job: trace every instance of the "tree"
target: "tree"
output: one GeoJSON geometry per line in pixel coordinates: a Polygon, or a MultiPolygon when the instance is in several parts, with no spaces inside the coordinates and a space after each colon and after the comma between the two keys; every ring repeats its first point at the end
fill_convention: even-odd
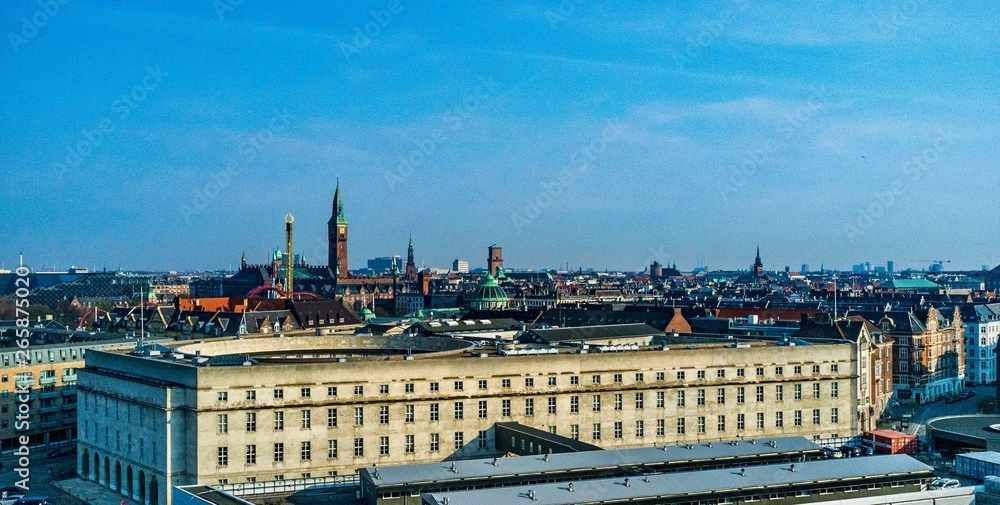
{"type": "Polygon", "coordinates": [[[995,396],[986,396],[977,402],[977,409],[980,413],[985,414],[997,414],[997,402],[995,396]]]}

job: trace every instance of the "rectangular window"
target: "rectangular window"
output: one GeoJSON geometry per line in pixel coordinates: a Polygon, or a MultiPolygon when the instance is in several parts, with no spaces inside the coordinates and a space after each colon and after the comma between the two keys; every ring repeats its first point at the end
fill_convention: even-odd
{"type": "Polygon", "coordinates": [[[573,424],[569,427],[571,428],[570,434],[570,438],[573,440],[579,440],[579,425],[577,424],[573,424]]]}
{"type": "Polygon", "coordinates": [[[455,432],[454,437],[454,448],[457,452],[462,449],[464,445],[464,432],[455,432]]]}
{"type": "Polygon", "coordinates": [[[726,374],[726,373],[725,369],[718,369],[717,372],[717,378],[725,378],[726,374]]]}
{"type": "Polygon", "coordinates": [[[256,432],[257,418],[257,413],[246,413],[246,432],[256,432]]]}
{"type": "Polygon", "coordinates": [[[336,397],[338,394],[338,388],[335,386],[330,386],[328,387],[327,388],[327,392],[328,396],[332,397],[336,397]]]}
{"type": "Polygon", "coordinates": [[[389,386],[388,384],[384,384],[379,386],[379,393],[383,395],[385,395],[389,394],[389,386]]]}
{"type": "Polygon", "coordinates": [[[813,398],[815,399],[819,399],[821,395],[820,394],[820,383],[814,383],[813,386],[813,398]]]}
{"type": "Polygon", "coordinates": [[[759,402],[763,402],[764,400],[764,386],[757,386],[756,389],[756,401],[759,402]]]}
{"type": "Polygon", "coordinates": [[[273,395],[274,399],[279,400],[284,398],[283,391],[283,389],[276,389],[273,391],[273,395]]]}
{"type": "Polygon", "coordinates": [[[255,401],[256,399],[256,391],[254,390],[250,390],[246,391],[246,400],[251,401],[255,401]]]}
{"type": "Polygon", "coordinates": [[[686,430],[686,425],[685,427],[686,422],[685,418],[678,418],[677,421],[677,433],[680,434],[685,434],[686,430]]]}
{"type": "Polygon", "coordinates": [[[381,436],[379,443],[379,454],[384,456],[389,454],[389,436],[381,436]]]}
{"type": "Polygon", "coordinates": [[[718,388],[717,391],[717,403],[721,404],[725,404],[726,391],[725,388],[718,388]]]}
{"type": "Polygon", "coordinates": [[[415,452],[415,436],[411,434],[405,436],[405,450],[404,448],[405,453],[411,454],[415,452]]]}
{"type": "Polygon", "coordinates": [[[802,412],[801,410],[797,410],[795,411],[794,412],[794,425],[797,426],[802,426],[802,412]]]}
{"type": "Polygon", "coordinates": [[[794,387],[794,399],[797,400],[801,400],[802,398],[802,385],[800,384],[795,384],[794,387]]]}
{"type": "Polygon", "coordinates": [[[479,380],[478,383],[478,387],[480,390],[484,390],[488,389],[488,384],[487,380],[479,380]]]}
{"type": "Polygon", "coordinates": [[[256,457],[257,459],[256,450],[256,445],[246,445],[245,463],[248,465],[252,465],[256,464],[256,457]]]}
{"type": "Polygon", "coordinates": [[[556,414],[557,408],[556,397],[549,397],[548,400],[548,413],[551,414],[556,414]]]}
{"type": "Polygon", "coordinates": [[[311,429],[311,410],[301,410],[301,429],[311,429]]]}
{"type": "Polygon", "coordinates": [[[404,386],[404,392],[407,393],[414,393],[415,389],[415,385],[412,383],[406,383],[404,386]]]}
{"type": "Polygon", "coordinates": [[[705,390],[703,389],[698,389],[697,392],[697,405],[705,405],[706,403],[706,397],[705,390]]]}
{"type": "Polygon", "coordinates": [[[839,370],[839,365],[837,364],[831,364],[830,367],[830,372],[833,373],[837,373],[839,370]]]}
{"type": "Polygon", "coordinates": [[[839,423],[839,409],[837,408],[832,408],[831,411],[831,423],[835,424],[839,423]]]}
{"type": "Polygon", "coordinates": [[[327,408],[327,427],[337,427],[338,423],[338,412],[336,408],[327,408]]]}
{"type": "Polygon", "coordinates": [[[698,370],[697,373],[697,379],[702,380],[706,378],[706,374],[705,370],[698,370]]]}
{"type": "Polygon", "coordinates": [[[455,381],[454,384],[454,390],[457,391],[463,391],[464,389],[464,381],[455,381]]]}
{"type": "Polygon", "coordinates": [[[775,425],[778,429],[783,427],[783,412],[779,411],[775,413],[775,425]]]}
{"type": "Polygon", "coordinates": [[[274,431],[280,431],[284,429],[284,411],[276,411],[274,414],[274,431]]]}
{"type": "Polygon", "coordinates": [[[502,399],[502,417],[511,417],[511,399],[502,399]]]}
{"type": "Polygon", "coordinates": [[[722,433],[726,431],[726,419],[725,415],[719,415],[717,421],[717,428],[718,432],[722,433]]]}
{"type": "Polygon", "coordinates": [[[439,403],[432,403],[429,407],[430,417],[430,421],[438,421],[440,412],[439,411],[439,403]]]}
{"type": "Polygon", "coordinates": [[[439,383],[437,382],[431,382],[429,387],[431,392],[438,392],[439,390],[439,383]]]}
{"type": "Polygon", "coordinates": [[[593,395],[592,411],[595,412],[600,412],[601,410],[601,396],[599,395],[593,395]]]}
{"type": "Polygon", "coordinates": [[[795,375],[801,375],[802,373],[802,366],[798,365],[797,365],[793,367],[793,371],[795,375]]]}
{"type": "Polygon", "coordinates": [[[300,390],[300,394],[301,398],[311,398],[311,388],[301,388],[300,390]]]}
{"type": "Polygon", "coordinates": [[[685,397],[685,391],[681,390],[677,392],[677,406],[680,407],[684,407],[686,402],[685,397]]]}
{"type": "Polygon", "coordinates": [[[614,428],[614,438],[617,439],[622,439],[623,437],[623,423],[619,421],[615,421],[613,426],[614,428]]]}
{"type": "Polygon", "coordinates": [[[736,400],[737,404],[744,404],[745,402],[745,387],[741,386],[737,388],[737,396],[736,400]]]}
{"type": "Polygon", "coordinates": [[[364,438],[354,438],[354,457],[364,457],[364,438]]]}
{"type": "Polygon", "coordinates": [[[228,447],[217,447],[217,466],[224,467],[228,466],[228,447]]]}
{"type": "Polygon", "coordinates": [[[579,376],[572,376],[571,375],[570,380],[571,385],[579,385],[579,376]]]}
{"type": "Polygon", "coordinates": [[[638,409],[644,409],[644,393],[642,392],[637,392],[639,393],[635,393],[635,408],[638,409]]]}
{"type": "Polygon", "coordinates": [[[685,371],[680,371],[676,372],[676,379],[679,380],[685,380],[685,375],[686,375],[685,371]]]}
{"type": "Polygon", "coordinates": [[[636,429],[635,433],[637,438],[642,438],[645,436],[644,433],[644,421],[642,420],[637,420],[636,423],[636,429]]]}
{"type": "Polygon", "coordinates": [[[697,419],[697,427],[698,433],[702,434],[706,432],[706,418],[703,416],[699,416],[697,419]]]}
{"type": "Polygon", "coordinates": [[[464,402],[454,402],[454,420],[460,420],[464,419],[464,402]]]}
{"type": "Polygon", "coordinates": [[[478,417],[481,419],[486,419],[488,416],[488,404],[487,400],[479,400],[478,403],[478,417]]]}
{"type": "MultiPolygon", "coordinates": [[[[217,396],[217,400],[220,402],[227,402],[228,400],[228,392],[218,392],[217,396]]],[[[51,371],[43,371],[43,378],[47,378],[45,374],[45,372],[53,372],[51,371]]]]}
{"type": "Polygon", "coordinates": [[[532,378],[526,378],[525,381],[525,387],[534,387],[534,379],[532,378]]]}
{"type": "Polygon", "coordinates": [[[526,399],[525,400],[525,415],[528,416],[533,416],[534,414],[534,399],[530,398],[526,399]]]}
{"type": "Polygon", "coordinates": [[[741,413],[737,414],[737,430],[741,431],[745,430],[745,414],[741,413]]]}
{"type": "Polygon", "coordinates": [[[217,434],[228,434],[228,414],[219,414],[217,422],[217,434]]]}
{"type": "Polygon", "coordinates": [[[623,410],[623,395],[619,393],[615,393],[613,397],[614,401],[614,410],[619,411],[623,410]]]}
{"type": "Polygon", "coordinates": [[[644,374],[642,373],[636,373],[635,376],[635,381],[638,382],[644,382],[644,374]]]}
{"type": "Polygon", "coordinates": [[[656,372],[656,381],[664,381],[665,379],[665,373],[663,372],[656,372]]]}
{"type": "Polygon", "coordinates": [[[776,401],[783,401],[783,385],[776,385],[775,388],[776,401]]]}
{"type": "Polygon", "coordinates": [[[601,424],[599,423],[593,423],[592,430],[592,440],[601,440],[601,424]]]}
{"type": "Polygon", "coordinates": [[[364,422],[364,411],[363,407],[355,407],[354,412],[354,418],[355,426],[363,426],[364,422]]]}
{"type": "Polygon", "coordinates": [[[278,462],[284,462],[284,443],[273,443],[273,461],[277,463],[278,462]]]}
{"type": "Polygon", "coordinates": [[[819,374],[820,372],[820,365],[813,365],[812,368],[812,373],[815,374],[819,374]]]}
{"type": "Polygon", "coordinates": [[[570,397],[570,413],[574,413],[574,414],[579,412],[579,396],[574,395],[570,397]]]}
{"type": "Polygon", "coordinates": [[[379,406],[379,423],[383,425],[389,424],[389,406],[379,406]]]}
{"type": "Polygon", "coordinates": [[[738,368],[737,371],[737,377],[745,377],[745,369],[743,368],[738,368]]]}
{"type": "Polygon", "coordinates": [[[311,460],[311,441],[302,441],[300,447],[300,459],[303,461],[307,461],[311,460]]]}
{"type": "Polygon", "coordinates": [[[821,418],[820,409],[813,409],[813,414],[812,416],[814,425],[819,425],[820,423],[821,418]]]}
{"type": "Polygon", "coordinates": [[[488,432],[484,430],[480,430],[478,436],[478,445],[480,449],[484,449],[488,447],[488,432]]]}
{"type": "Polygon", "coordinates": [[[656,436],[660,437],[665,436],[665,419],[657,419],[656,436]]]}
{"type": "Polygon", "coordinates": [[[758,413],[756,414],[757,420],[757,429],[764,429],[765,422],[764,413],[758,413]]]}
{"type": "Polygon", "coordinates": [[[509,379],[502,379],[502,388],[510,388],[511,386],[511,380],[509,379]]]}
{"type": "Polygon", "coordinates": [[[434,433],[430,435],[430,452],[439,452],[439,445],[440,439],[439,434],[434,433]]]}
{"type": "Polygon", "coordinates": [[[614,383],[619,384],[623,382],[623,375],[621,374],[614,374],[613,379],[614,379],[614,383]]]}
{"type": "Polygon", "coordinates": [[[659,408],[665,408],[665,392],[659,390],[656,394],[656,407],[659,408]]]}
{"type": "Polygon", "coordinates": [[[783,374],[783,368],[782,366],[779,366],[775,367],[775,375],[778,376],[782,376],[783,374]]]}
{"type": "Polygon", "coordinates": [[[756,370],[756,376],[760,377],[764,376],[764,368],[762,367],[757,367],[756,370]]]}
{"type": "Polygon", "coordinates": [[[548,386],[553,387],[555,387],[557,384],[557,377],[552,376],[554,377],[548,377],[548,386]]]}
{"type": "Polygon", "coordinates": [[[836,399],[839,395],[839,384],[835,382],[834,382],[830,384],[831,390],[831,397],[836,399]]]}
{"type": "Polygon", "coordinates": [[[595,384],[601,384],[601,376],[599,375],[592,375],[592,383],[595,384]]]}

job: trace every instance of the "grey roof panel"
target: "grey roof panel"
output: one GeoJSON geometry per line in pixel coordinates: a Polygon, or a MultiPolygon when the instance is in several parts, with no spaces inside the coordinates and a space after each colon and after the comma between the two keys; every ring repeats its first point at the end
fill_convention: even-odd
{"type": "MultiPolygon", "coordinates": [[[[578,469],[605,468],[688,461],[702,461],[740,457],[817,451],[821,448],[804,437],[773,438],[776,447],[770,446],[764,439],[755,443],[745,440],[737,445],[732,445],[728,442],[699,443],[691,444],[692,449],[686,449],[684,445],[669,445],[664,452],[662,446],[596,451],[551,454],[545,462],[542,455],[510,457],[498,459],[497,466],[493,466],[492,458],[386,467],[379,467],[379,478],[375,481],[378,486],[400,485],[424,482],[441,482],[518,475],[567,472],[578,469]],[[453,463],[457,473],[450,470],[453,463]]],[[[362,469],[362,475],[370,475],[371,468],[362,469]]]]}
{"type": "Polygon", "coordinates": [[[569,505],[645,499],[658,497],[667,498],[709,493],[715,491],[736,491],[747,494],[764,493],[767,488],[785,487],[790,485],[885,475],[904,475],[916,473],[931,472],[932,468],[906,455],[886,455],[824,460],[796,463],[794,473],[788,463],[782,464],[747,467],[745,476],[741,476],[739,468],[731,468],[649,475],[647,483],[640,477],[630,477],[630,486],[625,486],[623,478],[596,479],[573,482],[574,492],[568,492],[568,482],[441,493],[428,493],[422,496],[430,503],[441,504],[446,496],[453,505],[491,505],[514,502],[524,498],[529,490],[534,491],[536,498],[531,505],[569,505]]]}

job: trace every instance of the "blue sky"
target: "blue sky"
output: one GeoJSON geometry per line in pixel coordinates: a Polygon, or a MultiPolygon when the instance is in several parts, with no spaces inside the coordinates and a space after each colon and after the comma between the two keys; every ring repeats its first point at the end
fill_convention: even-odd
{"type": "Polygon", "coordinates": [[[704,261],[712,268],[747,268],[759,243],[767,268],[802,265],[848,268],[863,261],[921,267],[919,260],[950,259],[956,269],[1000,264],[993,191],[1000,179],[995,163],[1000,66],[995,52],[1000,6],[992,2],[813,2],[791,5],[750,0],[643,4],[576,0],[524,2],[276,2],[109,2],[74,0],[45,12],[38,1],[7,2],[0,20],[0,128],[0,244],[8,267],[22,250],[35,268],[76,265],[134,269],[227,268],[245,251],[253,262],[283,242],[283,215],[296,215],[296,248],[312,263],[325,263],[326,221],[339,174],[350,228],[350,268],[364,267],[366,258],[404,253],[411,232],[421,266],[448,266],[457,256],[483,267],[488,244],[503,244],[509,267],[532,268],[563,266],[639,270],[655,259],[689,269],[704,261]]]}

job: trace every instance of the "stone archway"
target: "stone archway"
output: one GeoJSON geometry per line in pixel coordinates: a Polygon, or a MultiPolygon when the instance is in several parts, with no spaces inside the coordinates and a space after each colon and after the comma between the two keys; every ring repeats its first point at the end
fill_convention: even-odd
{"type": "Polygon", "coordinates": [[[115,464],[114,478],[112,481],[111,489],[115,490],[121,490],[122,486],[122,470],[120,461],[116,461],[115,464]]]}
{"type": "Polygon", "coordinates": [[[81,461],[80,474],[81,478],[86,479],[91,478],[90,471],[91,470],[90,463],[90,454],[87,449],[83,449],[81,456],[81,461]]]}
{"type": "Polygon", "coordinates": [[[95,452],[93,458],[93,482],[100,482],[100,467],[101,463],[99,453],[95,452]]]}
{"type": "Polygon", "coordinates": [[[159,488],[158,481],[155,475],[150,478],[149,491],[149,505],[158,505],[159,492],[159,488]]]}
{"type": "Polygon", "coordinates": [[[124,495],[129,498],[134,498],[134,479],[132,467],[129,465],[126,470],[126,485],[124,489],[124,495]]]}
{"type": "Polygon", "coordinates": [[[146,479],[144,471],[140,470],[138,474],[138,500],[140,504],[145,505],[146,503],[146,479]]]}
{"type": "Polygon", "coordinates": [[[110,487],[111,483],[111,468],[109,459],[106,455],[104,458],[104,463],[103,474],[104,480],[99,482],[104,485],[106,485],[110,487]]]}

